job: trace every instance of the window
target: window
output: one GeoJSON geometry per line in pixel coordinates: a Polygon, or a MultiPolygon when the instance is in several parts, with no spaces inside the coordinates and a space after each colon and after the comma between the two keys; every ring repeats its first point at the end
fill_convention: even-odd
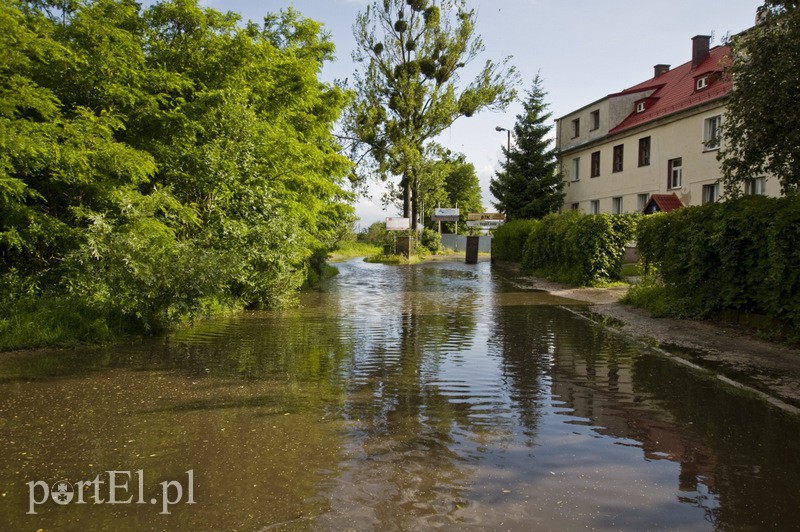
{"type": "Polygon", "coordinates": [[[636,112],[639,113],[643,112],[646,108],[646,106],[644,102],[638,102],[636,108],[636,112]]]}
{"type": "Polygon", "coordinates": [[[753,179],[747,182],[746,189],[746,193],[749,195],[766,195],[766,178],[764,177],[753,179]]]}
{"type": "Polygon", "coordinates": [[[599,206],[599,200],[591,200],[590,205],[590,213],[593,214],[599,214],[600,211],[599,206]]]}
{"type": "Polygon", "coordinates": [[[618,145],[613,147],[613,172],[621,172],[623,169],[623,151],[624,145],[618,145]]]}
{"type": "Polygon", "coordinates": [[[591,153],[591,173],[590,177],[594,178],[600,176],[600,151],[591,153]]]}
{"type": "Polygon", "coordinates": [[[721,114],[713,117],[706,119],[704,123],[704,142],[705,150],[707,151],[719,149],[720,145],[720,138],[719,133],[721,121],[721,114]]]}
{"type": "Polygon", "coordinates": [[[623,201],[622,197],[615,197],[613,198],[612,199],[612,213],[615,214],[620,214],[622,213],[623,205],[623,201]]]}
{"type": "Polygon", "coordinates": [[[600,125],[600,115],[599,110],[596,110],[591,113],[591,130],[595,130],[599,129],[600,125]]]}
{"type": "Polygon", "coordinates": [[[572,181],[579,181],[580,177],[580,172],[579,174],[580,166],[580,158],[574,158],[572,161],[572,181]]]}
{"type": "Polygon", "coordinates": [[[571,206],[571,210],[576,211],[579,209],[579,203],[572,203],[571,206]]]}
{"type": "Polygon", "coordinates": [[[580,120],[581,119],[577,118],[572,120],[572,130],[573,138],[579,137],[580,135],[580,120]]]}
{"type": "Polygon", "coordinates": [[[639,167],[646,166],[650,165],[650,155],[651,139],[650,136],[639,139],[638,164],[639,167]]]}
{"type": "Polygon", "coordinates": [[[701,90],[707,87],[708,85],[708,76],[697,79],[696,84],[696,90],[701,90]]]}
{"type": "Polygon", "coordinates": [[[681,187],[682,181],[682,159],[680,158],[668,160],[668,172],[669,176],[668,181],[668,189],[677,189],[681,187]]]}
{"type": "Polygon", "coordinates": [[[637,208],[640,212],[644,210],[650,198],[649,199],[649,194],[645,193],[643,194],[638,194],[637,197],[637,208]]]}
{"type": "Polygon", "coordinates": [[[702,192],[702,204],[715,203],[719,198],[719,184],[715,184],[709,185],[703,185],[702,192]]]}

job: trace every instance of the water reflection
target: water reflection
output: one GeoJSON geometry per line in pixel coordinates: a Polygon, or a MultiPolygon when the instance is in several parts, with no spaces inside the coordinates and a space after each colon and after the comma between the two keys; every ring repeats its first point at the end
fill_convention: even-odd
{"type": "Polygon", "coordinates": [[[342,264],[341,273],[323,291],[305,294],[302,308],[288,312],[258,313],[202,324],[158,340],[111,349],[6,354],[0,357],[0,474],[4,480],[0,500],[0,528],[260,530],[265,529],[416,529],[434,526],[518,529],[791,529],[800,521],[798,446],[799,421],[712,379],[610,335],[564,309],[580,303],[532,291],[521,291],[482,263],[475,266],[453,263],[392,267],[354,262],[342,264]],[[27,515],[27,480],[83,480],[112,469],[143,470],[149,478],[146,499],[157,496],[158,482],[180,478],[194,469],[196,506],[176,505],[171,516],[160,515],[151,505],[42,505],[38,515],[27,515]]]}

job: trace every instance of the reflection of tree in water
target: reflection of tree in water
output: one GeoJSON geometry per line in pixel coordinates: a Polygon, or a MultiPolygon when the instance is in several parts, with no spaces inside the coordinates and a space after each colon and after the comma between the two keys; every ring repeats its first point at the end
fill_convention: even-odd
{"type": "MultiPolygon", "coordinates": [[[[520,421],[532,445],[541,414],[541,400],[547,393],[545,381],[548,377],[550,362],[555,352],[555,339],[562,334],[561,312],[554,312],[554,308],[535,305],[520,306],[499,304],[495,308],[495,315],[490,343],[491,348],[497,351],[502,360],[503,373],[507,381],[511,400],[516,403],[520,421]]],[[[502,300],[503,293],[496,295],[502,300]]]]}
{"type": "Polygon", "coordinates": [[[469,461],[476,456],[481,432],[486,432],[485,424],[501,428],[506,424],[499,414],[497,419],[487,419],[470,390],[471,383],[458,381],[459,365],[468,365],[470,354],[478,348],[484,354],[485,348],[476,337],[478,305],[474,274],[467,271],[421,271],[418,267],[393,271],[396,275],[392,293],[387,295],[381,313],[380,327],[365,327],[362,331],[369,338],[359,337],[358,363],[350,372],[350,393],[346,408],[355,435],[351,470],[353,490],[341,495],[353,505],[370,509],[369,519],[379,528],[408,528],[418,524],[446,524],[466,502],[465,491],[470,488],[469,461]]]}

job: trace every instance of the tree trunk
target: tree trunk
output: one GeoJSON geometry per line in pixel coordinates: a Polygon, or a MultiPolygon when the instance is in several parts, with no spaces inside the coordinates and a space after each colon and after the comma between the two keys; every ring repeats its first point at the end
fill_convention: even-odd
{"type": "Polygon", "coordinates": [[[410,180],[408,175],[406,173],[403,178],[401,182],[402,191],[403,199],[403,217],[408,218],[410,217],[411,204],[410,189],[410,180]]]}
{"type": "Polygon", "coordinates": [[[413,185],[412,190],[411,211],[412,209],[411,223],[411,227],[412,231],[416,232],[417,228],[417,223],[419,212],[419,187],[418,178],[415,176],[412,181],[413,185]]]}

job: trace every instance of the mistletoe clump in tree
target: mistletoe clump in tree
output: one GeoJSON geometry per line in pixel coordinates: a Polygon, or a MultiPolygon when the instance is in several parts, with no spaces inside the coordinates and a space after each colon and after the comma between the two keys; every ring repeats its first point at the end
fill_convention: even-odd
{"type": "Polygon", "coordinates": [[[356,101],[349,111],[346,122],[347,135],[353,142],[354,159],[373,163],[368,167],[382,178],[399,175],[404,217],[417,218],[419,199],[419,178],[425,161],[424,150],[427,143],[463,115],[468,117],[484,109],[503,109],[514,99],[517,74],[506,58],[498,65],[488,59],[471,83],[461,89],[459,73],[484,50],[482,40],[475,33],[475,11],[467,8],[465,0],[442,0],[436,3],[425,0],[381,0],[374,3],[358,16],[353,29],[358,46],[352,57],[362,68],[355,76],[356,101]]]}
{"type": "Polygon", "coordinates": [[[496,178],[491,180],[490,191],[497,201],[494,205],[500,211],[506,214],[508,220],[540,218],[559,209],[562,205],[564,196],[561,176],[557,171],[557,164],[554,149],[550,148],[552,140],[546,137],[552,128],[549,124],[551,116],[544,101],[546,94],[543,90],[541,80],[538,75],[534,80],[531,90],[527,92],[527,98],[523,105],[525,113],[518,115],[514,130],[516,145],[512,148],[502,148],[506,159],[501,165],[504,169],[496,173],[496,178]]]}

